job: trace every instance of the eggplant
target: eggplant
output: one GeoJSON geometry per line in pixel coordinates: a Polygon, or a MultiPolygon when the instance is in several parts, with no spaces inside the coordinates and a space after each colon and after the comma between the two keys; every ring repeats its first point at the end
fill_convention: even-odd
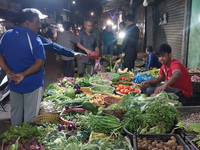
{"type": "Polygon", "coordinates": [[[70,131],[75,130],[75,126],[71,124],[68,125],[68,130],[70,131]]]}
{"type": "Polygon", "coordinates": [[[58,128],[59,131],[65,130],[65,126],[61,125],[59,125],[58,128]]]}
{"type": "Polygon", "coordinates": [[[76,88],[74,88],[75,94],[80,94],[80,89],[76,88]]]}
{"type": "Polygon", "coordinates": [[[77,84],[75,84],[74,87],[74,89],[79,89],[80,91],[80,86],[77,84]]]}

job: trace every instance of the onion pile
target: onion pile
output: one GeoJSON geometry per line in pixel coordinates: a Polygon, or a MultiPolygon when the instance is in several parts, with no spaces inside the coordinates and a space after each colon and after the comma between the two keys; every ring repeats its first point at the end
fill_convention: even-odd
{"type": "Polygon", "coordinates": [[[200,82],[200,77],[196,75],[195,75],[191,77],[191,81],[194,82],[200,82]]]}

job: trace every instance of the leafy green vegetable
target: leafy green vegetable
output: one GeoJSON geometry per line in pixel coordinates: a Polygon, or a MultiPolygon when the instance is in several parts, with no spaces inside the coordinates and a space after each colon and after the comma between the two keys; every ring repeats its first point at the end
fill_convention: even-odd
{"type": "Polygon", "coordinates": [[[54,86],[55,82],[48,85],[48,86],[43,93],[43,97],[45,97],[49,96],[48,91],[55,88],[54,86]]]}
{"type": "Polygon", "coordinates": [[[57,104],[61,105],[67,101],[71,100],[72,99],[66,96],[62,95],[56,96],[58,95],[51,95],[53,96],[49,96],[43,99],[43,101],[48,102],[53,102],[57,104]]]}
{"type": "Polygon", "coordinates": [[[92,92],[93,93],[108,93],[113,94],[113,93],[115,89],[114,87],[110,86],[94,86],[90,89],[92,92]]]}
{"type": "Polygon", "coordinates": [[[33,126],[28,123],[24,122],[21,126],[11,126],[9,131],[4,132],[0,137],[0,138],[4,138],[3,141],[4,142],[5,142],[11,139],[12,136],[15,140],[16,139],[19,137],[23,137],[27,136],[27,137],[32,135],[33,136],[40,136],[41,133],[40,132],[37,126],[33,126]]]}
{"type": "Polygon", "coordinates": [[[87,116],[85,116],[81,118],[80,125],[81,125],[85,128],[88,128],[92,131],[99,133],[112,133],[114,131],[121,129],[123,126],[124,125],[120,123],[118,118],[117,118],[113,116],[97,116],[90,114],[87,116]]]}
{"type": "Polygon", "coordinates": [[[84,112],[74,111],[68,111],[61,115],[62,118],[68,121],[75,122],[79,122],[82,116],[83,117],[84,116],[84,112]]]}
{"type": "Polygon", "coordinates": [[[113,104],[108,107],[104,109],[108,110],[112,110],[119,109],[123,109],[124,111],[125,107],[126,106],[122,106],[118,104],[113,104]]]}
{"type": "Polygon", "coordinates": [[[79,141],[83,140],[82,141],[86,139],[90,134],[91,133],[90,129],[85,129],[87,130],[83,130],[77,133],[76,137],[79,141]]]}
{"type": "Polygon", "coordinates": [[[91,82],[98,85],[108,85],[110,83],[108,81],[100,80],[95,80],[91,82]]]}

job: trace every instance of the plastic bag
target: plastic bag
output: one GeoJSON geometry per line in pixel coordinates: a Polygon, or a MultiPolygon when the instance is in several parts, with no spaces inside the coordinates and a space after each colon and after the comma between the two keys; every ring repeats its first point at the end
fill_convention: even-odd
{"type": "Polygon", "coordinates": [[[95,71],[102,71],[101,65],[99,61],[100,60],[95,60],[94,72],[95,71]]]}
{"type": "Polygon", "coordinates": [[[153,80],[155,78],[153,76],[149,74],[150,75],[145,74],[143,75],[137,71],[134,75],[133,80],[132,78],[132,82],[139,84],[142,82],[147,81],[153,80]]]}
{"type": "Polygon", "coordinates": [[[124,70],[125,69],[124,65],[124,61],[122,59],[121,62],[119,62],[118,66],[116,68],[116,73],[119,68],[121,68],[119,69],[124,70]]]}

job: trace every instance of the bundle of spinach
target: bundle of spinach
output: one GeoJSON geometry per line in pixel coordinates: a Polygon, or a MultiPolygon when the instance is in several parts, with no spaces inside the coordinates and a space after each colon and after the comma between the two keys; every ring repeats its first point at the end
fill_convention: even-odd
{"type": "Polygon", "coordinates": [[[143,122],[142,113],[141,115],[140,109],[139,109],[132,108],[128,109],[124,115],[123,124],[125,124],[125,127],[129,132],[134,133],[138,133],[138,130],[142,127],[140,127],[143,122]]]}
{"type": "Polygon", "coordinates": [[[158,123],[161,122],[163,123],[163,127],[166,129],[166,133],[167,131],[168,133],[178,120],[180,116],[180,112],[173,106],[169,104],[164,102],[165,101],[161,102],[160,100],[156,100],[156,101],[149,103],[146,107],[141,113],[143,117],[143,122],[142,127],[146,127],[148,124],[151,127],[157,126],[158,123]]]}

